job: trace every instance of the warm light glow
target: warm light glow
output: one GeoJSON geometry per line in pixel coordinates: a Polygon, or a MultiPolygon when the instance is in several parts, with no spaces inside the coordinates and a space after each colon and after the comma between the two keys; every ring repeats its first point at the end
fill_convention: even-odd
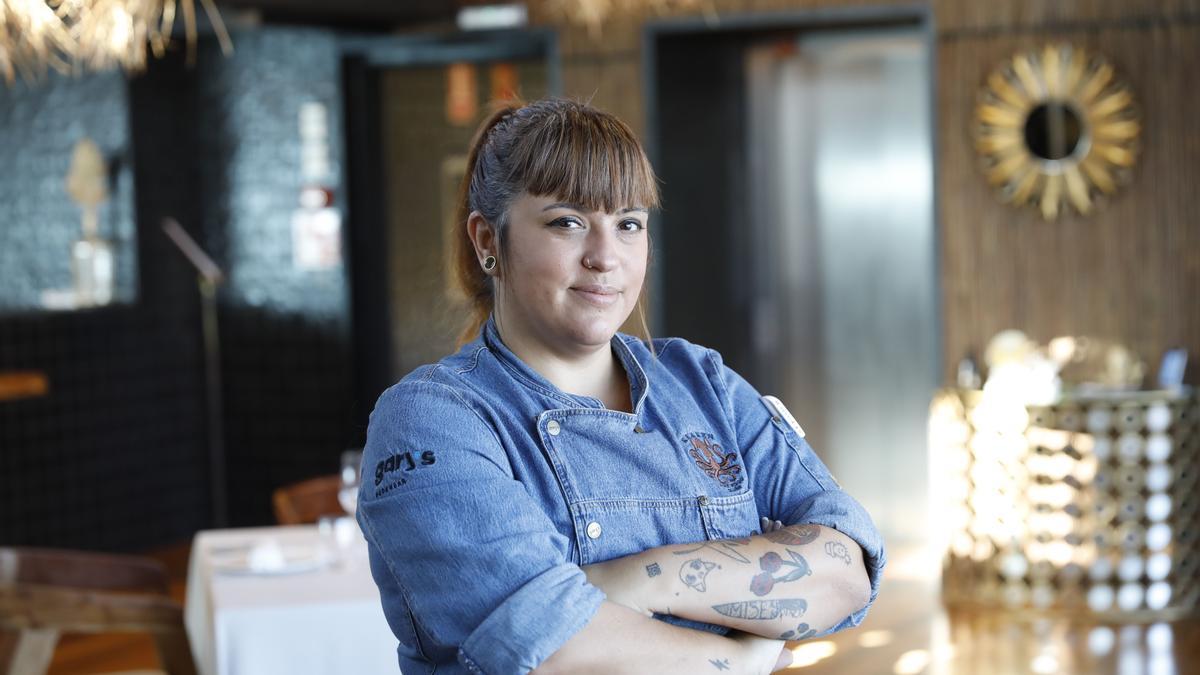
{"type": "Polygon", "coordinates": [[[1107,656],[1111,651],[1115,642],[1115,636],[1111,628],[1104,626],[1098,626],[1090,630],[1088,636],[1088,651],[1095,656],[1100,657],[1107,656]]]}
{"type": "Polygon", "coordinates": [[[1147,629],[1146,636],[1146,642],[1152,652],[1170,652],[1173,642],[1173,634],[1170,624],[1160,622],[1152,625],[1147,629]]]}
{"type": "Polygon", "coordinates": [[[921,672],[929,665],[931,660],[929,652],[923,649],[918,649],[906,652],[900,656],[894,664],[893,671],[894,675],[916,675],[921,672]]]}
{"type": "Polygon", "coordinates": [[[1030,485],[1026,492],[1030,501],[1037,504],[1043,504],[1058,508],[1064,507],[1072,502],[1076,492],[1068,485],[1064,483],[1054,483],[1049,485],[1030,485]]]}
{"type": "Polygon", "coordinates": [[[874,648],[888,645],[892,642],[893,638],[892,632],[888,630],[873,630],[864,632],[859,637],[858,642],[859,646],[866,648],[874,648]]]}
{"type": "Polygon", "coordinates": [[[1070,444],[1071,433],[1066,431],[1041,427],[1031,427],[1027,430],[1026,435],[1031,444],[1041,446],[1056,452],[1062,450],[1070,444]]]}
{"type": "Polygon", "coordinates": [[[633,14],[640,16],[649,10],[659,15],[669,11],[681,11],[692,12],[700,10],[715,20],[716,10],[712,0],[541,0],[541,4],[550,12],[569,22],[586,27],[593,40],[602,37],[602,27],[612,22],[621,14],[633,14]]]}
{"type": "Polygon", "coordinates": [[[1043,653],[1035,657],[1030,664],[1031,671],[1040,675],[1050,675],[1059,671],[1059,661],[1053,654],[1043,653]]]}
{"type": "Polygon", "coordinates": [[[819,641],[815,642],[810,642],[799,645],[791,650],[793,657],[792,667],[800,667],[812,665],[835,654],[837,650],[836,645],[830,641],[819,641]]]}

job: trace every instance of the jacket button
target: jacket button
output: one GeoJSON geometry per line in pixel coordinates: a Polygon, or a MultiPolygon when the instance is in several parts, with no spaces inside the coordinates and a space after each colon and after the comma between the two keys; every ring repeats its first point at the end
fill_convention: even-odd
{"type": "Polygon", "coordinates": [[[561,428],[560,424],[556,420],[552,420],[548,422],[546,429],[548,433],[553,436],[559,435],[561,428]]]}
{"type": "Polygon", "coordinates": [[[704,507],[702,506],[707,506],[709,502],[709,498],[704,495],[698,496],[698,502],[699,506],[704,507]]]}
{"type": "Polygon", "coordinates": [[[598,539],[602,533],[602,526],[597,522],[593,521],[587,525],[586,532],[589,538],[594,539],[598,539]]]}
{"type": "Polygon", "coordinates": [[[634,432],[639,434],[646,433],[646,431],[641,425],[638,425],[634,427],[634,432]]]}

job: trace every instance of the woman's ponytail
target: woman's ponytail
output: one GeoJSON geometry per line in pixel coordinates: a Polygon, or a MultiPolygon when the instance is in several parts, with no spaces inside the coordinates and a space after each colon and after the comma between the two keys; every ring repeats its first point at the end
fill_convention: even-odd
{"type": "MultiPolygon", "coordinates": [[[[471,211],[479,209],[486,216],[497,213],[503,214],[507,206],[481,202],[496,192],[487,183],[504,177],[489,175],[490,171],[498,168],[495,147],[488,147],[494,128],[524,105],[516,100],[509,99],[496,103],[494,108],[479,126],[471,142],[464,176],[457,195],[453,231],[453,253],[454,277],[457,289],[470,304],[470,320],[459,337],[460,345],[475,338],[494,307],[492,278],[481,269],[466,224],[471,211]],[[477,203],[472,205],[473,186],[477,203]],[[479,165],[481,155],[485,156],[483,166],[479,165]]],[[[488,219],[494,228],[500,229],[505,224],[488,219]]],[[[502,265],[503,256],[499,254],[498,259],[502,265]]]]}

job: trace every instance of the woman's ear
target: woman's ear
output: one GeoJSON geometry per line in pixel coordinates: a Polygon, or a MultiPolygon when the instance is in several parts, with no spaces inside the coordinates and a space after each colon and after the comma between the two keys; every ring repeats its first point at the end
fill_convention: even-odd
{"type": "Polygon", "coordinates": [[[479,211],[473,211],[469,214],[466,225],[468,236],[472,242],[478,262],[482,266],[485,259],[489,256],[497,256],[497,241],[495,230],[479,211]]]}

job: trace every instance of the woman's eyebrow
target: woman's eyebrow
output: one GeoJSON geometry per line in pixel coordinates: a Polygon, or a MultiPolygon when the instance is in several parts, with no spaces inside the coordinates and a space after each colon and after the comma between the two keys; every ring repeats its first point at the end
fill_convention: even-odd
{"type": "MultiPolygon", "coordinates": [[[[548,205],[542,209],[543,212],[558,208],[566,208],[584,213],[588,211],[581,205],[576,204],[559,202],[548,205]]],[[[637,211],[648,212],[647,208],[641,207],[628,207],[617,211],[618,215],[637,211]]]]}

